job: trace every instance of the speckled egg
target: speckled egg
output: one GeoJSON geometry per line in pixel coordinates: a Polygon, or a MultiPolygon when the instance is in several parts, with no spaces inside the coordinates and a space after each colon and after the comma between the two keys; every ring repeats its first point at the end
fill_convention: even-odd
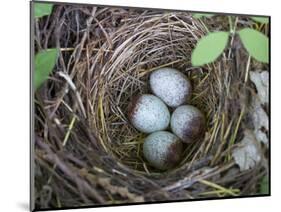
{"type": "Polygon", "coordinates": [[[160,131],[150,134],[145,140],[143,146],[143,153],[145,158],[149,163],[152,166],[158,169],[162,170],[166,170],[171,168],[178,164],[181,158],[181,156],[183,149],[183,145],[179,138],[173,134],[169,132],[165,131],[160,131]]]}
{"type": "Polygon", "coordinates": [[[184,74],[177,70],[172,68],[166,68],[168,67],[164,68],[161,68],[153,72],[150,76],[150,77],[149,81],[152,92],[154,94],[160,98],[169,106],[174,108],[179,106],[188,102],[191,96],[192,89],[191,84],[187,77],[184,74]]]}
{"type": "Polygon", "coordinates": [[[144,94],[137,97],[133,99],[129,106],[128,113],[129,118],[134,127],[140,131],[146,133],[150,133],[161,130],[165,130],[169,125],[170,119],[170,113],[167,107],[161,99],[153,95],[148,94],[144,94]]]}
{"type": "Polygon", "coordinates": [[[181,138],[183,142],[190,143],[196,141],[204,136],[205,126],[205,118],[201,111],[195,107],[191,105],[184,105],[179,107],[172,113],[171,120],[171,128],[172,132],[180,138],[181,138]]]}

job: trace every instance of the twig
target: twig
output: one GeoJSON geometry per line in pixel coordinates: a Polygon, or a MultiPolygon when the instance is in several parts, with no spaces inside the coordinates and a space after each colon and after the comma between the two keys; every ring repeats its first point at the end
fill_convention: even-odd
{"type": "Polygon", "coordinates": [[[246,67],[245,75],[245,79],[244,82],[246,83],[248,80],[249,71],[250,67],[251,60],[251,56],[249,54],[246,67]]]}
{"type": "Polygon", "coordinates": [[[59,76],[63,77],[67,82],[72,90],[73,90],[75,94],[79,105],[82,112],[84,116],[85,119],[87,116],[85,110],[80,94],[77,89],[75,85],[72,81],[70,77],[70,76],[65,73],[61,72],[58,72],[59,76]]]}

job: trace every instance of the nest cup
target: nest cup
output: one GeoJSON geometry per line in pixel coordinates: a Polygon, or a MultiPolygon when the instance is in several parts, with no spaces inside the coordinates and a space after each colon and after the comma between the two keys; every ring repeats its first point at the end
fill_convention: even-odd
{"type": "MultiPolygon", "coordinates": [[[[148,80],[151,72],[161,67],[171,67],[176,68],[190,78],[193,83],[194,91],[192,104],[199,106],[203,111],[208,108],[201,108],[201,103],[204,97],[198,97],[198,82],[205,75],[198,69],[191,68],[190,60],[192,50],[197,40],[204,32],[203,27],[185,14],[177,13],[166,13],[152,16],[141,16],[134,20],[130,21],[119,29],[109,37],[107,41],[100,47],[100,51],[92,56],[91,61],[99,61],[99,66],[94,71],[93,78],[95,81],[94,91],[90,95],[91,102],[94,102],[93,106],[94,114],[90,114],[91,124],[94,132],[98,132],[97,136],[102,144],[105,151],[114,157],[120,162],[134,170],[149,174],[152,172],[157,172],[144,161],[142,153],[142,143],[147,135],[138,131],[129,123],[128,116],[128,107],[133,98],[140,94],[151,93],[148,80]]],[[[190,152],[186,148],[185,155],[190,152]]],[[[191,146],[199,146],[195,144],[191,146]]]]}
{"type": "MultiPolygon", "coordinates": [[[[51,112],[52,117],[56,117],[56,123],[62,122],[62,126],[67,126],[73,121],[74,113],[77,118],[72,128],[65,128],[48,125],[49,134],[48,147],[37,138],[36,164],[40,166],[44,174],[40,179],[45,177],[58,197],[49,200],[48,205],[57,206],[57,199],[59,198],[61,206],[69,207],[93,204],[104,204],[201,198],[218,196],[213,193],[207,193],[202,196],[202,192],[212,188],[200,180],[209,179],[227,187],[233,184],[243,192],[250,192],[252,187],[245,186],[250,180],[255,183],[252,177],[259,173],[260,167],[250,171],[242,173],[238,172],[230,158],[231,149],[235,139],[242,138],[240,126],[247,123],[242,118],[245,112],[245,96],[250,89],[243,81],[245,68],[248,61],[241,61],[239,69],[233,70],[233,62],[231,58],[224,55],[215,62],[201,68],[195,68],[191,66],[191,53],[199,39],[208,32],[201,21],[193,18],[189,12],[168,12],[111,8],[92,10],[96,19],[89,17],[88,22],[95,21],[93,33],[86,34],[86,40],[81,37],[81,44],[85,49],[79,54],[78,46],[72,55],[63,54],[64,58],[69,58],[70,75],[76,87],[74,92],[64,92],[60,75],[53,75],[58,81],[50,81],[49,86],[59,94],[54,100],[52,93],[45,90],[44,99],[47,104],[45,108],[53,108],[52,102],[64,100],[61,104],[55,104],[55,109],[51,112]],[[136,130],[130,123],[128,119],[128,106],[136,95],[150,93],[148,80],[151,72],[162,67],[171,67],[179,70],[190,79],[193,88],[191,104],[198,108],[205,114],[206,122],[206,133],[200,141],[186,145],[180,163],[174,168],[165,172],[161,172],[152,167],[144,160],[142,152],[142,145],[147,135],[136,130]],[[62,145],[60,141],[65,139],[68,129],[72,129],[67,142],[62,145]],[[42,157],[42,151],[47,152],[50,157],[42,157]],[[81,58],[77,61],[70,61],[77,57],[81,58]],[[228,175],[230,176],[221,181],[219,180],[228,175]],[[56,168],[51,173],[54,163],[56,168]],[[53,176],[57,180],[50,180],[53,176]],[[63,184],[65,189],[61,188],[63,184]]],[[[36,131],[39,136],[46,131],[46,127],[38,121],[36,131]]],[[[242,50],[240,58],[247,58],[242,50]]],[[[38,205],[43,204],[40,196],[38,205]]]]}

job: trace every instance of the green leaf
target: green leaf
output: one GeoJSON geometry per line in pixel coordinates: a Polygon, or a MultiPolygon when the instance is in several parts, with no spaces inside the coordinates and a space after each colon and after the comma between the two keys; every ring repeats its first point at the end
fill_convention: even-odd
{"type": "Polygon", "coordinates": [[[262,194],[269,194],[269,187],[268,176],[264,176],[261,180],[260,185],[259,193],[262,194]]]}
{"type": "Polygon", "coordinates": [[[268,24],[269,22],[269,18],[265,17],[250,17],[251,19],[257,22],[263,23],[264,24],[268,24]]]}
{"type": "Polygon", "coordinates": [[[42,3],[34,3],[34,12],[35,18],[39,18],[46,15],[50,15],[52,11],[53,5],[54,4],[42,3]]]}
{"type": "Polygon", "coordinates": [[[47,49],[36,54],[35,59],[35,71],[34,76],[35,90],[37,90],[43,83],[47,79],[49,75],[52,71],[56,63],[57,58],[58,54],[58,50],[56,49],[47,49]]]}
{"type": "Polygon", "coordinates": [[[213,32],[201,38],[197,43],[195,48],[192,53],[191,60],[193,66],[199,66],[215,61],[221,54],[224,50],[228,42],[229,34],[230,33],[226,32],[221,31],[219,32],[213,32]]]}
{"type": "Polygon", "coordinates": [[[199,13],[193,13],[193,15],[192,16],[197,19],[199,19],[203,17],[211,17],[215,15],[213,14],[199,13]]]}
{"type": "Polygon", "coordinates": [[[268,37],[256,30],[249,28],[245,28],[241,30],[238,33],[243,44],[246,49],[251,56],[257,60],[261,62],[268,63],[269,59],[269,44],[268,37]]]}

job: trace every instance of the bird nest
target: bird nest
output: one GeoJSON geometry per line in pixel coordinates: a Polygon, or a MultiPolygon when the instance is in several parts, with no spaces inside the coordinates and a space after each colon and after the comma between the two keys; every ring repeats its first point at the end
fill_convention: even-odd
{"type": "Polygon", "coordinates": [[[247,171],[240,171],[232,157],[232,151],[239,143],[243,136],[244,129],[249,127],[247,102],[251,93],[256,91],[244,80],[247,63],[244,50],[240,48],[235,54],[239,56],[239,65],[230,48],[216,62],[200,68],[191,67],[191,52],[199,38],[208,32],[202,21],[195,19],[187,12],[153,11],[141,9],[104,8],[57,5],[50,17],[35,23],[36,49],[53,46],[62,49],[52,76],[36,94],[35,111],[35,198],[36,208],[73,207],[89,205],[121,204],[139,202],[150,202],[246,195],[256,194],[258,181],[266,170],[261,164],[247,171]],[[202,140],[192,144],[186,144],[181,161],[175,168],[164,172],[153,168],[145,161],[142,151],[142,144],[147,135],[136,130],[128,120],[128,106],[133,97],[139,94],[151,93],[148,84],[149,74],[160,67],[172,67],[178,69],[190,79],[193,89],[191,104],[197,106],[206,116],[206,132],[202,140]]]}

